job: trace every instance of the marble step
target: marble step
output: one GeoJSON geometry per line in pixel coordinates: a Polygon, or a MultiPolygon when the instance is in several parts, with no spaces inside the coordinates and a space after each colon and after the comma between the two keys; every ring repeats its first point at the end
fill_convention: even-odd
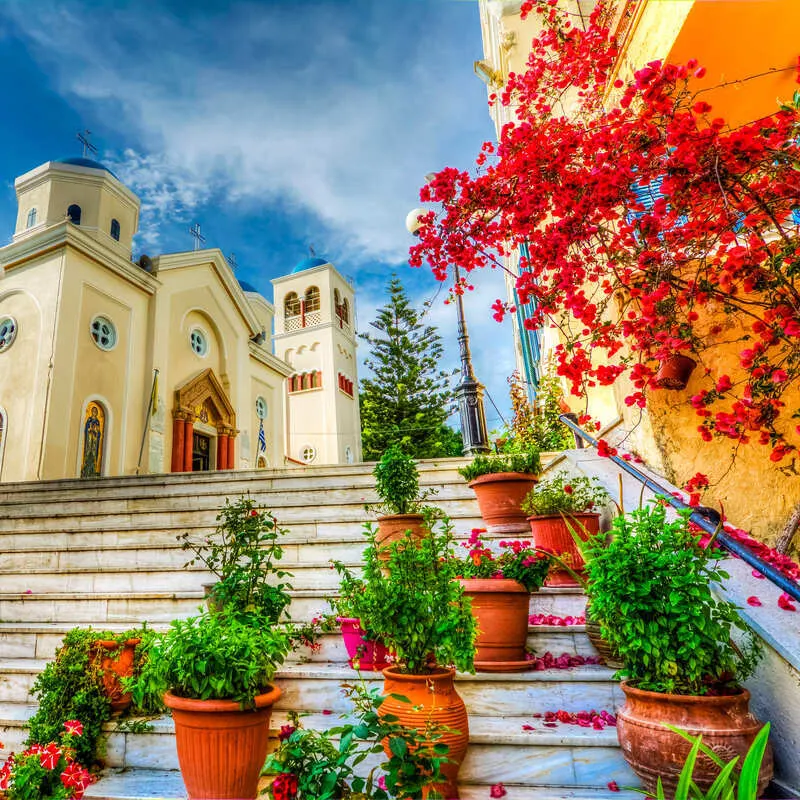
{"type": "MultiPolygon", "coordinates": [[[[606,728],[600,731],[569,725],[545,728],[538,724],[533,731],[522,730],[522,717],[507,718],[499,716],[470,716],[470,746],[460,772],[462,783],[483,785],[488,795],[488,786],[499,781],[511,785],[553,787],[591,787],[607,790],[607,783],[614,780],[621,787],[638,785],[638,781],[624,761],[614,728],[606,728]]],[[[107,767],[135,770],[174,770],[178,768],[172,721],[167,716],[153,720],[148,733],[109,732],[106,756],[107,767]]],[[[15,750],[20,750],[25,737],[25,721],[33,711],[33,707],[0,703],[0,738],[6,745],[0,752],[0,760],[15,750]]],[[[304,718],[303,724],[308,728],[323,729],[341,724],[336,715],[315,714],[304,718]]],[[[275,739],[281,725],[286,723],[286,712],[276,711],[271,720],[271,735],[275,739]]]]}
{"type": "MultiPolygon", "coordinates": [[[[494,714],[511,717],[559,709],[570,711],[616,709],[622,702],[622,694],[613,678],[614,671],[598,664],[568,669],[555,669],[508,674],[477,674],[459,673],[456,679],[458,690],[471,714],[490,716],[494,714]]],[[[275,677],[284,693],[276,708],[319,712],[327,710],[340,714],[349,711],[350,703],[341,689],[342,684],[356,680],[358,675],[344,663],[292,663],[286,662],[275,677]]],[[[30,691],[36,678],[48,662],[38,659],[1,659],[0,664],[0,702],[23,703],[32,702],[30,691]]],[[[380,673],[363,673],[362,677],[368,685],[378,686],[383,683],[380,673]]]]}

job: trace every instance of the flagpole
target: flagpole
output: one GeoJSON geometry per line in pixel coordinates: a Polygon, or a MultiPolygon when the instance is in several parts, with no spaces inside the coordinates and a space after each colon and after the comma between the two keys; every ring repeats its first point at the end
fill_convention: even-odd
{"type": "Polygon", "coordinates": [[[158,399],[156,395],[156,391],[159,369],[154,369],[153,379],[147,407],[142,438],[140,447],[139,456],[135,473],[138,475],[140,471],[146,437],[149,429],[151,416],[156,412],[158,399]]]}

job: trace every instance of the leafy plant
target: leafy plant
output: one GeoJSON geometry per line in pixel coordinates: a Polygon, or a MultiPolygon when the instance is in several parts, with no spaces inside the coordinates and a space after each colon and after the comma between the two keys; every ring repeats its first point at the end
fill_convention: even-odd
{"type": "Polygon", "coordinates": [[[278,621],[290,602],[290,584],[280,580],[292,574],[278,568],[275,563],[282,558],[283,552],[278,539],[287,531],[279,527],[276,519],[269,510],[259,509],[250,497],[243,496],[233,503],[226,499],[225,505],[217,517],[218,525],[215,535],[198,544],[191,540],[188,533],[179,535],[183,550],[194,552],[194,558],[187,562],[186,567],[200,563],[219,579],[211,589],[210,602],[216,607],[258,614],[267,624],[278,621]],[[277,579],[279,583],[270,583],[271,578],[277,579]]]}
{"type": "Polygon", "coordinates": [[[420,493],[418,471],[414,459],[402,451],[398,445],[392,445],[383,454],[373,470],[377,494],[382,502],[384,513],[399,514],[419,513],[426,498],[434,493],[431,489],[420,493]]]}
{"type": "Polygon", "coordinates": [[[525,452],[494,455],[478,455],[468,464],[458,470],[459,474],[468,482],[483,475],[511,472],[537,475],[541,470],[541,462],[538,450],[530,450],[525,452]]]}
{"type": "Polygon", "coordinates": [[[504,578],[518,581],[530,592],[535,592],[542,586],[551,566],[551,559],[548,555],[536,550],[530,541],[502,541],[498,544],[502,552],[498,555],[493,552],[482,539],[481,535],[486,531],[482,529],[473,529],[469,539],[460,545],[468,550],[466,557],[460,562],[460,578],[504,578]]]}
{"type": "MultiPolygon", "coordinates": [[[[133,670],[135,676],[141,671],[149,641],[155,635],[148,629],[130,630],[120,634],[88,628],[75,628],[66,634],[54,660],[48,663],[34,683],[31,691],[38,699],[38,709],[29,721],[27,745],[46,745],[57,740],[63,731],[65,722],[76,719],[82,721],[82,735],[72,742],[78,761],[90,765],[96,761],[103,725],[112,718],[111,703],[104,689],[101,662],[112,650],[97,646],[98,642],[114,642],[120,645],[129,639],[141,639],[135,651],[133,670]]],[[[144,693],[133,712],[152,711],[157,707],[158,700],[144,693]]]]}
{"type": "Polygon", "coordinates": [[[438,797],[431,785],[442,781],[441,765],[447,761],[448,746],[441,740],[446,730],[429,724],[423,731],[405,727],[392,715],[379,715],[378,710],[384,700],[376,688],[369,690],[362,683],[345,684],[343,688],[354,705],[351,721],[323,732],[304,728],[298,714],[290,713],[290,724],[281,728],[279,748],[268,759],[266,771],[277,776],[266,792],[275,800],[335,800],[358,797],[370,800],[387,800],[394,797],[415,800],[438,797]],[[371,754],[384,754],[383,741],[388,741],[391,755],[378,767],[371,769],[366,776],[358,773],[358,768],[371,754]]]}
{"type": "Polygon", "coordinates": [[[34,744],[18,755],[12,753],[0,769],[0,791],[5,791],[8,800],[80,800],[92,780],[90,772],[76,760],[77,745],[84,730],[79,720],[66,720],[57,738],[45,744],[34,744]]]}
{"type": "Polygon", "coordinates": [[[455,665],[459,670],[469,671],[473,669],[474,643],[476,628],[469,599],[464,596],[460,584],[453,579],[460,569],[460,563],[452,553],[453,527],[448,517],[430,525],[430,534],[418,542],[408,534],[389,548],[388,562],[384,564],[378,557],[378,549],[374,542],[376,529],[371,525],[365,527],[373,542],[364,551],[364,600],[366,611],[361,622],[395,654],[398,663],[405,673],[426,674],[430,671],[430,657],[440,666],[455,665]]]}
{"type": "Polygon", "coordinates": [[[366,639],[373,639],[377,638],[370,626],[370,620],[377,609],[375,608],[376,598],[374,594],[368,590],[367,582],[362,578],[355,576],[347,567],[336,560],[333,564],[340,577],[339,596],[332,602],[339,616],[345,618],[354,618],[360,620],[360,626],[366,639]]]}
{"type": "Polygon", "coordinates": [[[530,515],[539,516],[581,513],[598,510],[609,501],[609,495],[596,480],[584,476],[573,477],[564,471],[560,471],[550,478],[537,484],[526,497],[522,504],[522,509],[530,515]]]}
{"type": "Polygon", "coordinates": [[[604,533],[590,538],[583,544],[588,555],[586,571],[593,618],[600,622],[602,634],[618,652],[625,666],[620,673],[640,689],[674,694],[695,695],[731,690],[754,670],[759,654],[755,638],[740,618],[734,605],[714,598],[710,586],[729,577],[718,565],[724,555],[713,546],[704,546],[688,526],[688,511],[667,522],[665,506],[654,503],[614,519],[609,537],[604,533]],[[733,629],[745,631],[748,643],[742,650],[730,640],[733,629]]]}
{"type": "Polygon", "coordinates": [[[140,676],[131,685],[134,699],[149,695],[161,695],[168,690],[181,697],[204,700],[226,699],[238,702],[245,708],[252,707],[255,696],[266,690],[278,666],[282,663],[290,648],[290,632],[279,626],[270,626],[260,617],[225,610],[174,621],[166,633],[156,635],[148,648],[148,657],[140,676]]]}

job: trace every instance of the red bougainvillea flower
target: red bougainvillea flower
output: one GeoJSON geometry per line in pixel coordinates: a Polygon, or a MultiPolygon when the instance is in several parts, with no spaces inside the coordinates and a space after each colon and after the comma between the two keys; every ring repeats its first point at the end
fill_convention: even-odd
{"type": "Polygon", "coordinates": [[[762,606],[761,600],[756,596],[749,596],[746,601],[749,606],[758,607],[762,606]]]}
{"type": "Polygon", "coordinates": [[[298,789],[298,779],[293,773],[280,773],[274,780],[271,786],[272,793],[275,800],[295,800],[298,789]]]}
{"type": "Polygon", "coordinates": [[[601,730],[607,727],[616,727],[617,721],[615,715],[605,710],[599,712],[595,710],[574,712],[568,712],[564,710],[544,712],[544,725],[550,727],[555,727],[557,723],[576,725],[581,727],[590,728],[597,730],[601,730]]]}
{"type": "Polygon", "coordinates": [[[620,789],[616,781],[612,781],[608,782],[607,787],[610,791],[614,792],[618,792],[621,790],[620,789]]]}
{"type": "Polygon", "coordinates": [[[791,611],[796,611],[796,606],[795,606],[792,598],[786,593],[782,593],[778,599],[777,603],[780,608],[784,610],[791,611]]]}
{"type": "Polygon", "coordinates": [[[333,714],[333,711],[329,709],[323,709],[322,712],[323,715],[329,715],[333,714]]]}
{"type": "Polygon", "coordinates": [[[570,616],[562,617],[550,614],[531,614],[529,617],[529,625],[533,626],[544,625],[548,625],[561,627],[585,624],[585,616],[581,615],[576,617],[570,616]]]}
{"type": "Polygon", "coordinates": [[[501,798],[506,796],[507,792],[502,782],[497,783],[492,785],[490,789],[490,798],[501,798]]]}
{"type": "Polygon", "coordinates": [[[82,723],[78,720],[69,720],[64,723],[64,727],[66,731],[66,733],[70,735],[81,736],[83,732],[83,727],[82,723]]]}

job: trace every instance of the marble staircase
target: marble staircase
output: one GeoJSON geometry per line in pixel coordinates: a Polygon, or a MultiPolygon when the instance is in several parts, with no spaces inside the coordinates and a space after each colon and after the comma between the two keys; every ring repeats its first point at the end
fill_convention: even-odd
{"type": "MultiPolygon", "coordinates": [[[[175,538],[184,531],[199,539],[214,531],[216,513],[225,500],[249,492],[257,502],[271,509],[287,532],[283,565],[294,574],[290,616],[300,622],[325,611],[338,583],[329,558],[357,566],[364,543],[361,527],[368,518],[363,504],[374,500],[370,465],[268,472],[231,472],[0,485],[0,743],[0,760],[23,744],[26,721],[36,708],[28,690],[67,630],[76,625],[121,630],[145,622],[162,629],[172,618],[189,616],[202,602],[206,572],[183,566],[187,558],[175,538]]],[[[598,664],[563,670],[543,670],[510,675],[458,675],[457,683],[470,713],[470,750],[461,772],[464,799],[489,797],[490,785],[503,781],[509,800],[610,797],[609,781],[623,787],[637,785],[618,748],[615,729],[594,730],[570,725],[545,726],[536,715],[548,711],[615,710],[623,700],[612,671],[598,664]]],[[[118,731],[109,726],[105,776],[85,796],[112,800],[186,797],[178,774],[171,720],[167,717],[153,721],[148,732],[118,731]]],[[[326,635],[317,654],[301,648],[276,676],[284,693],[272,721],[275,734],[289,709],[308,711],[307,726],[332,726],[348,708],[339,684],[353,680],[339,636],[326,635]]],[[[480,524],[474,497],[456,472],[461,460],[437,460],[420,464],[421,483],[438,491],[433,501],[451,516],[461,536],[480,524]]],[[[594,654],[582,626],[533,626],[528,633],[533,652],[594,654]]],[[[562,616],[583,614],[584,597],[576,590],[544,589],[532,598],[530,612],[562,616]]],[[[365,673],[364,680],[378,686],[380,675],[365,673]]]]}

